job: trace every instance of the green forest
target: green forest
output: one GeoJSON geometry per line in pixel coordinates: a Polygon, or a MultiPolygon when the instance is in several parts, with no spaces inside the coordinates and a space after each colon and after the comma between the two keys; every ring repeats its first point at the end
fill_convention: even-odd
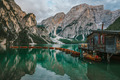
{"type": "Polygon", "coordinates": [[[116,18],[116,21],[107,28],[107,30],[120,30],[120,16],[117,20],[116,18]]]}

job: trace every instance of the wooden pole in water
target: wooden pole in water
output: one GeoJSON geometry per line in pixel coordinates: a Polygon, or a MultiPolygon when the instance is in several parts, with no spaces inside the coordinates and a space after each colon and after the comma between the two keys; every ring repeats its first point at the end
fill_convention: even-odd
{"type": "Polygon", "coordinates": [[[80,58],[83,58],[83,51],[84,50],[80,49],[80,58]]]}
{"type": "Polygon", "coordinates": [[[93,54],[95,57],[96,53],[93,49],[93,54]]]}
{"type": "Polygon", "coordinates": [[[110,62],[110,57],[108,52],[107,54],[107,60],[109,64],[110,62]]]}
{"type": "Polygon", "coordinates": [[[110,59],[113,55],[114,54],[107,53],[107,59],[108,63],[110,63],[110,59]]]}

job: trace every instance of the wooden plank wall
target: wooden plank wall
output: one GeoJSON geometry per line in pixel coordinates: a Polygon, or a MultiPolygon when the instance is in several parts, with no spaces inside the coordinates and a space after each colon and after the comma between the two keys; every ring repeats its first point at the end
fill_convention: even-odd
{"type": "Polygon", "coordinates": [[[120,51],[120,38],[118,36],[117,40],[116,45],[117,50],[120,51]]]}

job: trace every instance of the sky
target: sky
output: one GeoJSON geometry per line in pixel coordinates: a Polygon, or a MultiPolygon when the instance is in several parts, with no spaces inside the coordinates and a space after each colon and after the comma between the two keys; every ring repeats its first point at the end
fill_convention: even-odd
{"type": "Polygon", "coordinates": [[[104,5],[104,7],[105,9],[114,11],[115,10],[120,9],[120,5],[118,4],[120,4],[120,0],[15,0],[15,1],[21,8],[21,9],[27,13],[34,13],[36,15],[36,19],[38,23],[42,21],[42,20],[55,15],[57,13],[62,12],[66,13],[74,6],[85,3],[91,5],[104,5]]]}

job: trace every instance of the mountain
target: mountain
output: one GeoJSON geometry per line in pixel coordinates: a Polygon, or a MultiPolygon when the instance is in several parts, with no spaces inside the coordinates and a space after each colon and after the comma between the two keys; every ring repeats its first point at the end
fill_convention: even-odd
{"type": "Polygon", "coordinates": [[[63,15],[59,14],[61,13],[55,14],[57,15],[56,18],[57,20],[54,19],[55,16],[53,16],[44,20],[40,23],[40,25],[44,25],[47,29],[47,30],[52,29],[48,32],[51,33],[53,33],[54,30],[54,34],[57,33],[57,35],[58,35],[65,38],[73,38],[79,40],[85,40],[86,34],[87,36],[90,32],[90,30],[94,30],[101,29],[101,23],[104,22],[104,27],[105,29],[117,19],[120,15],[120,10],[112,11],[108,10],[104,10],[104,6],[102,5],[94,6],[86,4],[83,4],[75,6],[66,14],[62,13],[63,15]],[[59,20],[59,19],[60,17],[60,22],[56,23],[52,22],[55,21],[59,20]],[[51,24],[53,25],[48,25],[51,24]],[[62,16],[62,20],[61,18],[62,16]]]}
{"type": "Polygon", "coordinates": [[[43,20],[40,24],[40,25],[44,25],[47,30],[48,30],[49,34],[52,33],[57,34],[55,33],[57,32],[54,33],[55,30],[56,32],[56,30],[59,25],[63,20],[65,18],[65,14],[63,12],[59,12],[61,13],[58,13],[54,16],[47,18],[49,19],[43,20]]]}
{"type": "Polygon", "coordinates": [[[107,30],[120,30],[120,17],[116,19],[115,22],[108,27],[107,30]]]}
{"type": "Polygon", "coordinates": [[[48,32],[44,29],[46,28],[38,28],[36,27],[37,23],[36,21],[36,17],[33,13],[29,13],[27,14],[23,11],[21,9],[14,1],[15,0],[0,0],[0,43],[3,44],[19,44],[17,45],[21,44],[36,43],[48,43],[52,41],[50,40],[48,32]]]}

